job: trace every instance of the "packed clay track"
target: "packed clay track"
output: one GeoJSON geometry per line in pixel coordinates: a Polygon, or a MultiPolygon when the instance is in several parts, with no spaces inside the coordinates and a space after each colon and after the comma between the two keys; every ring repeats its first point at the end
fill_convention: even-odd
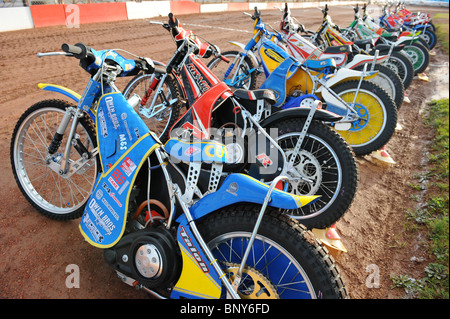
{"type": "MultiPolygon", "coordinates": [[[[23,197],[13,178],[10,162],[10,141],[15,124],[23,112],[34,103],[44,99],[63,97],[54,93],[41,91],[37,86],[38,82],[59,84],[82,94],[89,75],[78,66],[78,60],[61,56],[42,58],[36,56],[37,52],[59,51],[62,43],[73,44],[83,42],[98,50],[119,48],[163,62],[171,57],[176,47],[167,31],[159,25],[150,25],[147,19],[121,22],[81,25],[78,29],[60,26],[0,33],[0,64],[2,79],[0,83],[0,150],[3,155],[0,160],[0,198],[1,202],[0,235],[0,299],[32,298],[42,299],[53,298],[107,298],[153,298],[146,293],[123,284],[103,259],[103,252],[85,242],[78,229],[79,220],[64,222],[51,220],[39,214],[23,197]],[[66,288],[66,267],[72,264],[78,265],[80,270],[80,288],[66,288]]],[[[390,166],[380,165],[368,156],[357,158],[359,173],[358,193],[350,209],[337,224],[337,229],[348,252],[335,255],[351,299],[391,299],[402,298],[404,290],[392,289],[391,275],[406,274],[421,279],[424,266],[409,260],[414,256],[428,258],[420,238],[405,241],[402,227],[406,210],[417,204],[409,198],[413,190],[408,186],[424,157],[430,135],[422,123],[422,114],[427,102],[443,93],[448,97],[448,57],[437,47],[426,72],[431,82],[423,82],[416,78],[407,92],[412,103],[402,105],[398,115],[402,130],[396,132],[386,147],[397,164],[390,166]],[[375,264],[380,273],[379,288],[365,283],[375,264]]],[[[234,49],[227,41],[247,42],[251,37],[254,21],[240,12],[178,16],[184,26],[217,45],[224,51],[234,49]]],[[[293,9],[291,14],[311,30],[317,30],[322,19],[321,11],[315,9],[293,9]]],[[[347,6],[330,8],[329,14],[338,26],[348,26],[353,19],[353,10],[347,6]]],[[[262,10],[263,21],[278,28],[281,13],[277,10],[262,10]]],[[[432,15],[449,9],[411,7],[415,11],[428,12],[432,15]]],[[[123,78],[116,83],[122,89],[129,79],[123,78]]],[[[166,22],[167,16],[153,19],[166,22]]]]}

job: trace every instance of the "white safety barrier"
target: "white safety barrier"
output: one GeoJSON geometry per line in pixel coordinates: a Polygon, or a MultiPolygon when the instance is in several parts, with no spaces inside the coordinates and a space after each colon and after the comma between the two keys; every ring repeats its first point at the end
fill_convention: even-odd
{"type": "Polygon", "coordinates": [[[202,13],[219,12],[223,12],[228,10],[228,4],[226,3],[217,3],[212,4],[202,4],[200,8],[200,12],[202,13]]]}
{"type": "Polygon", "coordinates": [[[34,28],[34,25],[30,9],[29,7],[13,7],[9,8],[0,8],[0,32],[4,31],[8,31],[25,29],[34,28]]]}
{"type": "Polygon", "coordinates": [[[168,13],[171,13],[170,1],[146,1],[144,2],[126,2],[126,6],[128,18],[128,20],[149,18],[161,16],[167,17],[168,13]]]}

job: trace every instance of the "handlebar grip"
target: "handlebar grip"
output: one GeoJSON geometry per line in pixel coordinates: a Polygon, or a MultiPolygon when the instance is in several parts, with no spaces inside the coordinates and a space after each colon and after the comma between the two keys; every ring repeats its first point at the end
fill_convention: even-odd
{"type": "Polygon", "coordinates": [[[168,15],[169,19],[169,26],[173,28],[178,26],[178,22],[176,18],[174,16],[172,12],[171,11],[168,15]]]}
{"type": "Polygon", "coordinates": [[[81,60],[87,59],[91,60],[95,58],[89,47],[83,43],[78,43],[74,45],[72,45],[64,43],[61,48],[64,52],[73,54],[74,57],[81,60]]]}
{"type": "Polygon", "coordinates": [[[62,44],[61,48],[64,52],[73,54],[74,55],[78,56],[82,54],[83,52],[82,48],[81,48],[77,46],[72,45],[64,43],[65,44],[62,44]]]}

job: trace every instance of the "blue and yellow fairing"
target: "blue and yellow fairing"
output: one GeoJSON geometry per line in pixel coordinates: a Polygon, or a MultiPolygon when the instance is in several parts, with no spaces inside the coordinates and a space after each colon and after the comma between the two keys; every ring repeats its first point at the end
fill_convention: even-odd
{"type": "MultiPolygon", "coordinates": [[[[200,247],[194,237],[190,232],[189,223],[183,214],[177,220],[179,224],[177,237],[183,260],[183,269],[179,279],[172,292],[171,298],[220,298],[224,292],[222,285],[221,279],[215,270],[212,264],[201,251],[200,247]]],[[[190,208],[190,212],[194,220],[201,218],[224,207],[239,203],[249,203],[262,204],[269,190],[269,186],[256,180],[248,175],[240,174],[231,174],[225,180],[221,186],[216,192],[206,195],[190,208]]],[[[286,209],[295,209],[311,203],[317,200],[321,196],[298,196],[274,188],[269,204],[269,206],[286,209]]]]}
{"type": "Polygon", "coordinates": [[[122,236],[126,225],[129,199],[131,190],[140,168],[152,152],[160,145],[157,139],[127,102],[121,93],[110,93],[102,96],[99,101],[96,116],[97,142],[102,168],[102,172],[97,178],[95,186],[87,203],[86,208],[80,223],[80,230],[85,239],[94,246],[101,248],[109,248],[116,244],[122,236]]]}
{"type": "MultiPolygon", "coordinates": [[[[214,193],[208,194],[191,206],[190,211],[194,219],[201,218],[210,212],[215,211],[221,208],[241,202],[253,203],[262,205],[269,189],[269,185],[263,183],[247,175],[238,173],[229,175],[224,181],[218,190],[214,193]]],[[[296,209],[312,203],[317,200],[320,196],[315,195],[309,196],[300,196],[288,193],[278,189],[274,189],[270,201],[268,205],[274,207],[285,209],[296,209]]]]}
{"type": "Polygon", "coordinates": [[[182,298],[197,299],[219,299],[223,291],[221,280],[211,263],[201,249],[199,244],[190,230],[190,226],[186,223],[183,223],[178,226],[177,238],[182,257],[183,268],[180,277],[177,282],[172,291],[171,298],[176,299],[182,298]]]}

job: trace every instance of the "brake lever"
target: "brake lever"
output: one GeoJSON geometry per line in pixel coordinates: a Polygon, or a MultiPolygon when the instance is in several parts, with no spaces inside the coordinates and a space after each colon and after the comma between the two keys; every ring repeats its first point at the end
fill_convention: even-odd
{"type": "Polygon", "coordinates": [[[73,56],[73,54],[72,53],[60,52],[51,52],[43,53],[39,52],[35,55],[37,55],[37,57],[42,58],[40,57],[51,56],[55,56],[59,55],[68,56],[73,56]]]}
{"type": "Polygon", "coordinates": [[[164,25],[165,23],[157,21],[149,21],[150,24],[153,24],[164,25]]]}

